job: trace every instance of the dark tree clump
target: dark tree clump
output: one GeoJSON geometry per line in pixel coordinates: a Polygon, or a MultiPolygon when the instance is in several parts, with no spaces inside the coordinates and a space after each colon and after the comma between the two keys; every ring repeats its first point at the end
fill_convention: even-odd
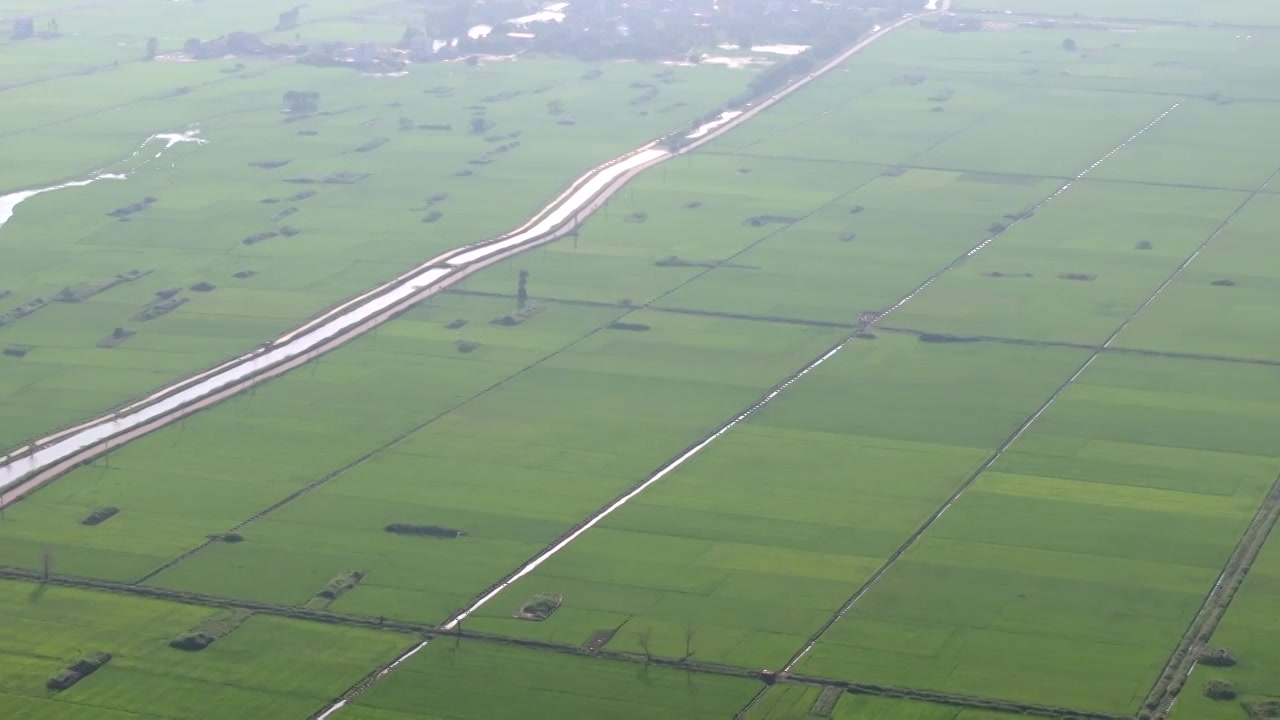
{"type": "Polygon", "coordinates": [[[1078,48],[1076,41],[1070,38],[1065,38],[1062,43],[1062,47],[1065,51],[1070,52],[1075,52],[1078,48]]]}
{"type": "Polygon", "coordinates": [[[320,93],[316,92],[290,90],[283,95],[284,108],[287,112],[297,114],[313,113],[319,110],[320,102],[320,93]]]}
{"type": "Polygon", "coordinates": [[[1216,700],[1231,700],[1236,698],[1238,693],[1233,683],[1225,680],[1213,679],[1207,682],[1204,688],[1204,692],[1207,697],[1216,700]]]}
{"type": "Polygon", "coordinates": [[[11,33],[11,39],[16,40],[26,39],[34,36],[35,32],[34,20],[31,18],[19,18],[13,22],[11,33]]]}
{"type": "Polygon", "coordinates": [[[1233,653],[1229,648],[1221,647],[1208,647],[1201,651],[1199,659],[1200,663],[1211,666],[1224,667],[1235,665],[1237,661],[1233,653]]]}
{"type": "Polygon", "coordinates": [[[296,7],[279,15],[278,22],[274,28],[275,31],[280,31],[292,29],[298,25],[301,7],[296,7]]]}

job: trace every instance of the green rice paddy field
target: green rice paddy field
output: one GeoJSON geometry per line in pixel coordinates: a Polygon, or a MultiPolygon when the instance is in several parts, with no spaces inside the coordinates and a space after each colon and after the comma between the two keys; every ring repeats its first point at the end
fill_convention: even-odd
{"type": "MultiPolygon", "coordinates": [[[[197,62],[141,61],[143,38],[129,24],[167,28],[161,51],[179,49],[186,37],[268,26],[293,3],[174,3],[167,0],[134,0],[110,11],[83,7],[59,15],[63,38],[0,42],[0,93],[6,106],[0,124],[6,159],[0,168],[0,194],[87,177],[99,169],[130,176],[29,198],[0,232],[0,313],[79,283],[100,283],[135,269],[150,274],[77,303],[56,302],[1,329],[0,346],[28,349],[20,363],[7,356],[0,382],[0,447],[9,448],[37,434],[109,409],[162,384],[251,349],[321,310],[454,247],[496,235],[522,223],[585,170],[689,123],[740,90],[751,75],[717,66],[691,67],[614,63],[598,66],[549,58],[418,65],[404,77],[369,77],[342,68],[318,69],[266,59],[238,58],[197,62]],[[290,89],[320,92],[322,114],[299,120],[282,115],[282,95],[290,89]],[[166,289],[190,301],[150,321],[134,317],[166,289]],[[84,75],[81,47],[109,46],[120,63],[84,75]],[[154,142],[138,149],[151,134],[196,129],[208,144],[154,142]],[[32,61],[53,46],[78,58],[74,69],[32,61]],[[118,326],[138,333],[116,348],[97,347],[118,326]],[[359,182],[299,184],[345,172],[368,175],[359,182]],[[152,198],[149,209],[120,220],[107,213],[152,198]],[[284,228],[297,232],[246,245],[244,239],[284,228]],[[469,129],[474,116],[490,123],[480,134],[469,129]],[[200,282],[215,286],[209,293],[187,290],[200,282]],[[547,111],[553,100],[564,105],[559,115],[547,111]],[[356,149],[380,141],[385,144],[364,152],[356,149]]],[[[408,2],[359,11],[343,25],[390,45],[421,8],[408,2]]],[[[350,1],[309,4],[304,12],[319,19],[352,7],[350,1]]],[[[24,9],[0,5],[0,18],[24,9]]],[[[299,33],[311,42],[309,23],[299,33]]]]}
{"type": "MultiPolygon", "coordinates": [[[[794,672],[816,682],[853,682],[1119,715],[1135,715],[1280,472],[1280,389],[1269,253],[1280,159],[1269,143],[1276,89],[1258,82],[1278,56],[1271,30],[1239,42],[1235,30],[1137,23],[1128,31],[1012,29],[956,34],[906,27],[716,142],[646,173],[573,236],[496,266],[321,360],[116,451],[6,509],[0,528],[0,564],[120,581],[291,606],[309,603],[334,577],[359,569],[361,580],[329,605],[334,612],[440,624],[593,513],[740,414],[831,347],[852,342],[464,620],[465,630],[576,649],[600,639],[609,659],[471,639],[438,638],[335,716],[367,720],[416,718],[591,717],[810,717],[822,688],[782,683],[759,695],[759,681],[642,662],[644,655],[794,672]],[[526,271],[532,312],[514,326],[489,322],[515,312],[519,272],[526,271]],[[540,623],[513,617],[529,600],[549,594],[562,602],[540,623]],[[462,531],[449,539],[387,533],[393,522],[462,531]],[[859,313],[888,311],[868,336],[854,337],[859,313]],[[79,521],[107,505],[121,512],[95,527],[79,521]],[[1065,37],[1097,52],[1065,53],[1065,37]],[[242,542],[209,541],[232,531],[242,542]]],[[[147,652],[218,663],[225,648],[289,630],[299,643],[351,643],[350,660],[308,673],[288,699],[256,694],[274,675],[224,678],[248,712],[305,716],[385,661],[407,637],[258,617],[191,657],[127,632],[133,599],[108,596],[102,642],[118,633],[138,643],[137,675],[97,674],[64,694],[45,698],[45,668],[21,672],[4,692],[50,717],[84,690],[87,703],[127,712],[143,697],[181,697],[208,668],[146,672],[147,652]],[[112,703],[87,697],[111,680],[112,703]]],[[[417,197],[388,189],[349,197],[323,224],[333,246],[274,258],[281,277],[300,281],[297,265],[376,255],[363,284],[457,242],[410,216],[403,227],[373,219],[358,241],[340,224],[417,197]]],[[[1233,646],[1241,664],[1225,671],[1251,699],[1275,696],[1266,630],[1273,547],[1258,562],[1213,642],[1233,646]]],[[[483,202],[507,186],[477,182],[468,229],[515,223],[565,180],[622,141],[601,109],[623,95],[589,101],[601,113],[594,151],[506,176],[528,201],[501,218],[483,202]]],[[[820,717],[979,720],[1006,717],[978,707],[828,692],[820,717]]],[[[1210,673],[1199,667],[1176,709],[1179,717],[1242,717],[1240,706],[1193,697],[1210,673]]],[[[138,344],[139,387],[153,386],[163,341],[140,334],[111,358],[138,344]]],[[[164,639],[198,622],[211,611],[147,600],[174,616],[146,631],[164,639]]],[[[291,296],[299,318],[361,283],[291,296]]],[[[664,94],[739,84],[699,68],[664,94]]],[[[57,396],[78,403],[97,381],[68,370],[57,396]]],[[[226,160],[209,146],[176,145],[178,165],[226,160]]],[[[205,358],[218,358],[252,334],[225,317],[226,336],[205,358]]],[[[246,656],[277,669],[301,651],[260,647],[246,656]]],[[[344,136],[362,142],[364,112],[323,118],[324,124],[352,121],[344,136]]],[[[256,317],[266,335],[296,316],[262,319],[249,304],[223,313],[256,317]]],[[[135,187],[134,179],[66,192],[90,196],[135,187]]],[[[626,131],[637,141],[663,128],[647,115],[626,131]]],[[[133,286],[50,315],[115,302],[133,286]]],[[[524,61],[451,71],[520,72],[524,61]]],[[[583,66],[547,62],[573,84],[581,74],[583,66]]],[[[11,406],[36,430],[58,422],[11,406]]],[[[320,171],[333,172],[346,157],[335,144],[320,171]]],[[[62,646],[41,657],[68,663],[77,654],[62,646]]],[[[30,381],[1,364],[0,379],[18,386],[30,381]]],[[[15,614],[40,612],[60,588],[15,614]]],[[[95,367],[97,349],[67,349],[95,367]]],[[[174,313],[174,332],[200,334],[174,313]]],[[[34,590],[13,583],[15,607],[34,590]]],[[[39,367],[37,352],[7,367],[39,367]]]]}
{"type": "Polygon", "coordinates": [[[823,711],[833,698],[835,702],[826,716],[838,720],[862,720],[868,718],[884,718],[888,720],[1005,720],[1018,716],[1008,713],[951,707],[945,705],[908,700],[863,695],[837,694],[830,692],[824,697],[824,688],[792,684],[773,686],[745,717],[749,720],[806,720],[823,711]]]}
{"type": "Polygon", "coordinates": [[[365,696],[363,704],[343,712],[343,716],[364,720],[404,720],[412,717],[446,720],[493,720],[527,718],[531,713],[553,712],[560,717],[620,718],[630,720],[666,717],[705,720],[725,717],[732,709],[746,703],[759,687],[752,679],[690,673],[674,669],[592,659],[533,650],[465,641],[458,645],[443,640],[427,646],[402,673],[396,673],[365,696]]]}
{"type": "Polygon", "coordinates": [[[1198,0],[1169,0],[1165,2],[1153,2],[1149,0],[1073,0],[1069,5],[1053,0],[1000,0],[983,5],[969,2],[956,3],[961,8],[993,7],[1020,13],[1043,13],[1060,17],[1116,18],[1212,24],[1217,23],[1247,26],[1278,27],[1280,23],[1273,9],[1251,0],[1215,0],[1209,3],[1198,0]]]}
{"type": "Polygon", "coordinates": [[[84,718],[184,718],[303,717],[361,677],[371,665],[389,660],[407,640],[403,635],[256,615],[200,653],[169,648],[169,641],[222,611],[173,603],[20,582],[0,581],[0,604],[6,619],[0,651],[0,711],[5,717],[43,719],[84,718]],[[112,653],[108,663],[67,690],[53,694],[44,683],[77,658],[100,651],[112,653]]]}

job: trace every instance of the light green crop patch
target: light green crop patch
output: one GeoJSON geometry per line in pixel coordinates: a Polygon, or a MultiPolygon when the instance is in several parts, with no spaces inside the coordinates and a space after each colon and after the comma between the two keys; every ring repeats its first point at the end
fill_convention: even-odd
{"type": "Polygon", "coordinates": [[[0,581],[0,607],[7,619],[5,636],[0,640],[0,713],[12,717],[56,718],[123,718],[143,713],[162,718],[188,718],[194,706],[210,718],[284,717],[305,715],[361,678],[374,664],[388,660],[408,640],[402,635],[258,616],[196,653],[171,648],[170,641],[192,628],[210,627],[226,614],[214,609],[62,587],[0,581]],[[94,650],[111,654],[110,661],[55,695],[46,690],[46,681],[94,650]]]}

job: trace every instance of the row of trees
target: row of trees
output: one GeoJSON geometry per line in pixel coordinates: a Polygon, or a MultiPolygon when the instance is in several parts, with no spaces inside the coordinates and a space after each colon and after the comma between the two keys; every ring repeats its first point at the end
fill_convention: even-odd
{"type": "Polygon", "coordinates": [[[625,4],[595,0],[569,5],[562,21],[536,22],[523,29],[509,20],[537,10],[539,4],[522,0],[495,0],[482,4],[450,0],[427,8],[422,25],[407,28],[400,47],[413,48],[422,60],[478,53],[505,53],[528,49],[539,52],[571,55],[586,61],[623,57],[644,60],[678,57],[696,58],[701,49],[728,42],[744,47],[762,44],[796,44],[836,48],[843,47],[872,23],[900,15],[903,9],[918,9],[918,0],[886,0],[878,10],[868,10],[848,0],[820,3],[803,0],[740,0],[723,4],[708,0],[636,0],[625,4]],[[486,37],[470,38],[467,31],[480,24],[494,28],[486,37]],[[526,29],[533,38],[510,38],[507,31],[526,29]]]}

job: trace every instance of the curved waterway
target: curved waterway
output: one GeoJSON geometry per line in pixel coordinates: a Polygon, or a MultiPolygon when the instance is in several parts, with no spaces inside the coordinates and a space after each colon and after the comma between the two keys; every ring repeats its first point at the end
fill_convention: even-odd
{"type": "Polygon", "coordinates": [[[483,244],[460,248],[422,265],[257,350],[207,372],[161,390],[140,401],[101,418],[55,434],[0,457],[0,506],[20,496],[21,488],[10,499],[4,493],[35,474],[117,437],[148,425],[178,409],[196,403],[340,338],[361,324],[414,299],[425,290],[501,254],[547,236],[593,202],[612,183],[628,173],[670,154],[666,151],[649,146],[597,167],[579,179],[546,210],[526,226],[508,235],[483,244]]]}
{"type": "MultiPolygon", "coordinates": [[[[71,181],[47,187],[19,191],[0,196],[0,229],[13,217],[18,205],[31,197],[63,189],[86,186],[101,180],[125,180],[138,168],[123,173],[114,173],[101,170],[90,174],[86,179],[71,181]]],[[[147,161],[161,157],[164,151],[178,143],[189,142],[203,144],[208,141],[198,137],[198,131],[190,131],[185,133],[162,133],[149,136],[129,157],[137,158],[146,147],[154,141],[159,140],[166,142],[165,146],[147,161]]]]}

